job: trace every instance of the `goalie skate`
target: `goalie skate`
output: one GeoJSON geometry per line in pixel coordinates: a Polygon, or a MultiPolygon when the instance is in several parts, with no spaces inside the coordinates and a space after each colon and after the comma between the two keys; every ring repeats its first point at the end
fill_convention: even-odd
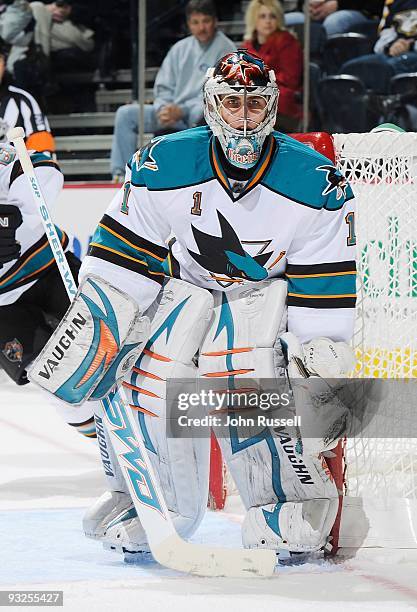
{"type": "Polygon", "coordinates": [[[132,508],[124,514],[114,519],[108,526],[101,540],[104,548],[112,551],[129,555],[141,555],[144,553],[150,554],[150,550],[144,530],[137,515],[135,508],[132,503],[132,508]]]}
{"type": "Polygon", "coordinates": [[[116,491],[106,491],[103,495],[99,497],[87,511],[83,519],[83,529],[86,536],[92,539],[100,540],[104,538],[109,527],[114,524],[128,520],[137,515],[130,495],[127,493],[116,491]]]}
{"type": "Polygon", "coordinates": [[[146,542],[146,536],[138,518],[132,499],[128,493],[116,491],[106,491],[88,510],[83,519],[83,527],[86,537],[101,541],[105,549],[122,553],[129,552],[134,553],[149,552],[149,548],[146,542]]]}

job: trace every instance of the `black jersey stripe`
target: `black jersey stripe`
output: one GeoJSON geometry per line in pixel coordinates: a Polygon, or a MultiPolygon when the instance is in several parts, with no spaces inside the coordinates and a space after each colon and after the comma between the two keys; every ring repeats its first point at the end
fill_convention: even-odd
{"type": "Polygon", "coordinates": [[[304,297],[288,294],[287,301],[288,306],[302,307],[318,309],[328,309],[355,308],[356,301],[356,297],[324,297],[312,298],[308,296],[304,297]]]}
{"type": "Polygon", "coordinates": [[[95,244],[90,246],[88,253],[89,256],[95,257],[109,262],[121,267],[132,271],[156,282],[160,285],[162,285],[164,281],[165,275],[161,273],[151,272],[144,262],[110,250],[98,244],[95,244]]]}
{"type": "Polygon", "coordinates": [[[135,247],[149,251],[158,258],[162,260],[165,259],[168,253],[168,249],[141,237],[118,222],[110,216],[105,214],[100,223],[103,227],[117,233],[120,237],[124,238],[128,241],[135,247]]]}
{"type": "Polygon", "coordinates": [[[3,119],[4,118],[7,108],[8,107],[10,102],[10,98],[8,94],[8,91],[7,86],[2,85],[1,87],[0,85],[0,115],[3,119]]]}
{"type": "Polygon", "coordinates": [[[29,120],[30,124],[31,124],[32,132],[36,132],[38,129],[35,120],[35,110],[30,99],[26,96],[20,93],[16,94],[20,100],[20,106],[22,114],[26,114],[26,120],[29,120]],[[30,110],[27,113],[27,108],[30,110]]]}
{"type": "Polygon", "coordinates": [[[353,260],[338,262],[307,265],[302,265],[288,264],[285,273],[288,276],[300,276],[323,275],[329,275],[346,272],[349,273],[356,273],[356,262],[353,260]]]}

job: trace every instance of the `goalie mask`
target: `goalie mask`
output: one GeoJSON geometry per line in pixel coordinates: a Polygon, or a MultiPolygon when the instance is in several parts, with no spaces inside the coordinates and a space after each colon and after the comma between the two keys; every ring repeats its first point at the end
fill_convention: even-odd
{"type": "Polygon", "coordinates": [[[272,132],[276,120],[277,106],[279,92],[273,71],[268,68],[260,58],[250,54],[244,48],[227,55],[220,59],[214,68],[209,69],[204,87],[204,113],[206,122],[219,140],[227,160],[235,166],[246,169],[254,166],[260,157],[265,138],[272,132]]]}

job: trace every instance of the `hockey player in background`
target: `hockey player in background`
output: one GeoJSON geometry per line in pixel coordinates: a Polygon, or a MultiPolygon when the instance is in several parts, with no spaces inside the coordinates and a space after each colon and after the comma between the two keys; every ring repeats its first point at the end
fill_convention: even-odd
{"type": "MultiPolygon", "coordinates": [[[[242,50],[223,57],[209,73],[204,89],[206,126],[156,138],[134,155],[128,166],[124,186],[112,202],[92,238],[89,253],[81,268],[81,288],[68,314],[31,371],[31,378],[63,400],[73,404],[104,397],[129,360],[135,362],[123,384],[179,534],[187,538],[195,531],[204,514],[207,501],[209,440],[199,437],[166,437],[168,380],[220,379],[228,389],[238,389],[245,374],[254,379],[281,379],[288,362],[301,364],[299,372],[317,377],[344,377],[354,363],[348,343],[353,331],[355,300],[355,246],[353,194],[345,179],[326,157],[274,130],[279,92],[272,71],[259,59],[242,50]],[[62,333],[78,312],[104,330],[96,344],[83,347],[86,332],[80,326],[77,342],[69,346],[61,365],[48,362],[62,333]],[[150,332],[146,332],[145,318],[150,320],[150,332]]],[[[322,439],[304,439],[299,430],[281,431],[266,427],[245,436],[232,424],[221,448],[247,510],[242,532],[244,546],[274,548],[279,555],[316,552],[324,549],[337,513],[338,493],[321,452],[332,446],[322,439]]],[[[146,537],[121,478],[118,486],[98,500],[85,516],[85,533],[124,551],[146,551],[146,537]]],[[[299,405],[295,407],[308,417],[308,399],[299,405]]]]}
{"type": "MultiPolygon", "coordinates": [[[[27,179],[24,175],[14,147],[5,143],[0,143],[0,368],[18,385],[28,384],[27,368],[39,353],[51,335],[56,325],[68,308],[69,301],[59,273],[38,211],[34,203],[27,179]]],[[[49,157],[41,153],[32,152],[31,157],[36,174],[47,202],[53,207],[63,185],[63,176],[57,164],[49,157]]],[[[95,438],[95,430],[91,407],[87,418],[78,420],[64,404],[55,402],[62,416],[86,436],[95,438]]],[[[67,252],[67,259],[76,278],[81,263],[69,249],[70,240],[64,231],[58,229],[62,245],[67,252]]]]}

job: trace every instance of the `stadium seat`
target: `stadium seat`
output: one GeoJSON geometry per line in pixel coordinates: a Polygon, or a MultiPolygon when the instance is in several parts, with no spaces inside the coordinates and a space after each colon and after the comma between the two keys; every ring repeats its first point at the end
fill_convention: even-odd
{"type": "Polygon", "coordinates": [[[348,74],[356,77],[364,83],[368,89],[372,91],[376,94],[386,94],[389,87],[389,82],[392,77],[392,68],[384,62],[380,62],[377,54],[371,54],[363,58],[361,57],[351,59],[343,65],[340,71],[341,74],[348,74]]]}
{"type": "Polygon", "coordinates": [[[324,67],[328,75],[335,74],[344,63],[352,59],[372,52],[372,41],[366,35],[354,32],[339,34],[333,35],[328,37],[324,47],[324,67]]]}
{"type": "Polygon", "coordinates": [[[391,78],[390,85],[390,93],[395,94],[404,94],[408,93],[417,95],[417,72],[413,72],[411,73],[405,73],[396,75],[391,78]]]}
{"type": "Polygon", "coordinates": [[[399,103],[392,114],[389,118],[390,122],[397,123],[401,127],[407,131],[415,131],[417,127],[417,72],[399,74],[394,76],[390,79],[390,93],[392,98],[399,98],[399,103]]]}
{"type": "Polygon", "coordinates": [[[368,130],[368,97],[366,89],[361,80],[350,75],[335,75],[322,78],[318,84],[318,94],[323,117],[323,125],[322,129],[331,133],[339,133],[360,132],[368,130]]]}
{"type": "Polygon", "coordinates": [[[372,21],[367,21],[360,23],[355,24],[351,31],[363,34],[369,39],[372,46],[374,45],[377,40],[378,36],[378,27],[379,21],[376,19],[372,21]]]}

